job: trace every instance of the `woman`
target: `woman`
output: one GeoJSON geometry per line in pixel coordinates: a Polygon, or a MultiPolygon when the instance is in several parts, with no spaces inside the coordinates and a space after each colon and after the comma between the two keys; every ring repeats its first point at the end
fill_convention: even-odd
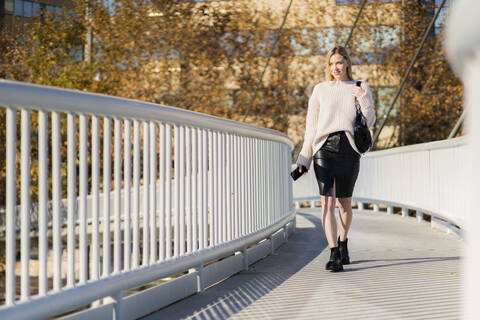
{"type": "Polygon", "coordinates": [[[352,80],[351,61],[345,48],[337,45],[328,52],[327,59],[326,76],[328,81],[317,84],[309,101],[306,122],[306,128],[303,146],[297,160],[298,169],[305,174],[313,158],[313,163],[321,197],[322,209],[322,223],[331,252],[330,258],[326,265],[326,269],[334,272],[343,270],[343,264],[350,264],[347,245],[347,237],[352,219],[352,209],[351,204],[354,185],[358,175],[360,154],[354,143],[353,127],[356,115],[355,98],[358,100],[363,114],[366,118],[368,126],[372,126],[376,118],[370,90],[367,84],[362,82],[360,87],[356,86],[356,81],[352,80]],[[335,203],[337,197],[340,212],[338,224],[341,233],[337,239],[337,223],[335,217],[335,203]]]}

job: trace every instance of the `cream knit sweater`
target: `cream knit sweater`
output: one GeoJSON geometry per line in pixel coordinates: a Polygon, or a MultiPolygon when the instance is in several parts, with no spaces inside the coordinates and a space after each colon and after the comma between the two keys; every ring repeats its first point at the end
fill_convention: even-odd
{"type": "MultiPolygon", "coordinates": [[[[360,153],[354,144],[353,127],[355,122],[356,112],[355,102],[353,94],[353,89],[357,81],[330,81],[319,83],[314,87],[312,95],[309,100],[306,121],[306,127],[303,146],[299,155],[296,163],[309,168],[313,156],[322,146],[331,132],[344,131],[353,149],[360,153]]],[[[358,99],[363,114],[366,118],[369,127],[373,125],[376,119],[371,92],[367,84],[362,82],[361,87],[366,93],[358,99]]]]}

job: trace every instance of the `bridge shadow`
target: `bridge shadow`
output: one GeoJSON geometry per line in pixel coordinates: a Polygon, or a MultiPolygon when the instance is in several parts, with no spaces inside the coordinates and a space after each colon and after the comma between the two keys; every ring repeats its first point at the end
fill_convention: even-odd
{"type": "MultiPolygon", "coordinates": [[[[295,233],[291,235],[287,242],[280,246],[274,254],[267,257],[250,266],[247,271],[243,271],[199,294],[194,295],[143,318],[144,319],[227,319],[268,295],[284,282],[296,274],[324,251],[328,246],[322,227],[321,220],[313,214],[297,212],[297,228],[295,233]]],[[[261,315],[257,315],[253,318],[257,318],[261,315]]]]}
{"type": "Polygon", "coordinates": [[[362,260],[352,261],[350,266],[354,266],[344,270],[346,272],[350,272],[362,270],[382,268],[397,266],[419,264],[426,263],[450,261],[455,260],[459,260],[462,258],[459,256],[455,256],[453,257],[431,257],[395,259],[396,258],[386,259],[382,259],[362,260]],[[356,267],[354,265],[367,264],[372,264],[372,263],[376,265],[365,266],[361,267],[356,267]],[[395,263],[389,263],[393,261],[395,263]]]}
{"type": "MultiPolygon", "coordinates": [[[[297,231],[272,255],[268,256],[251,266],[248,271],[244,271],[208,289],[200,294],[194,295],[145,317],[147,319],[224,319],[235,318],[248,319],[301,318],[310,319],[318,317],[319,312],[326,316],[331,310],[330,305],[337,303],[338,299],[344,300],[345,296],[336,296],[333,292],[348,292],[352,290],[349,279],[353,276],[356,282],[352,289],[371,292],[370,294],[360,294],[357,299],[369,299],[381,292],[383,294],[366,304],[371,308],[383,309],[401,307],[401,303],[395,303],[396,296],[401,297],[410,290],[428,290],[435,293],[438,297],[443,297],[442,290],[455,290],[456,284],[452,277],[446,283],[439,280],[439,274],[446,270],[439,270],[435,264],[462,259],[458,256],[442,257],[392,257],[377,259],[365,259],[355,260],[345,268],[345,272],[336,275],[324,270],[324,265],[329,255],[328,246],[318,212],[312,211],[297,213],[297,231]],[[406,276],[411,266],[415,269],[427,266],[435,266],[430,274],[420,275],[414,279],[406,276]],[[380,275],[385,278],[378,282],[379,273],[371,270],[383,268],[389,271],[380,275]],[[398,283],[393,287],[385,291],[384,281],[398,283]],[[388,296],[389,301],[382,301],[388,296]],[[400,277],[398,272],[406,275],[400,277]],[[360,290],[359,283],[364,287],[360,290]]],[[[359,316],[351,310],[353,318],[359,316]]]]}

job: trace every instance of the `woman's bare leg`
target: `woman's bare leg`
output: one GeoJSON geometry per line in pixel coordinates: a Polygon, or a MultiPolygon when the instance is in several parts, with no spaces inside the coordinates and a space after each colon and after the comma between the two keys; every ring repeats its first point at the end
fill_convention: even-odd
{"type": "Polygon", "coordinates": [[[345,241],[347,238],[348,232],[350,228],[352,221],[352,199],[353,198],[350,197],[346,198],[338,198],[339,208],[339,221],[340,237],[340,241],[345,241]]]}
{"type": "Polygon", "coordinates": [[[335,215],[335,183],[333,189],[333,196],[321,196],[322,208],[322,222],[325,234],[330,248],[338,247],[337,238],[337,225],[335,215]]]}

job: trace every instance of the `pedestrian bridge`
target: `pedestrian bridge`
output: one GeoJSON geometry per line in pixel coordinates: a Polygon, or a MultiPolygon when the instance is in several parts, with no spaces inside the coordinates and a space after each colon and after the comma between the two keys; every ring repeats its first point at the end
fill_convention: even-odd
{"type": "Polygon", "coordinates": [[[361,169],[354,196],[357,208],[350,238],[352,262],[344,273],[332,274],[323,270],[328,252],[318,215],[316,185],[312,171],[293,184],[290,178],[292,142],[284,135],[274,131],[179,109],[124,99],[1,80],[0,85],[0,104],[4,110],[6,133],[6,205],[4,217],[5,276],[0,319],[37,319],[60,316],[66,319],[135,319],[147,316],[153,319],[191,318],[251,318],[332,317],[335,304],[342,300],[347,306],[338,318],[458,318],[460,311],[461,246],[468,202],[463,187],[469,171],[463,160],[468,158],[469,150],[464,138],[369,153],[362,158],[361,169]]]}

